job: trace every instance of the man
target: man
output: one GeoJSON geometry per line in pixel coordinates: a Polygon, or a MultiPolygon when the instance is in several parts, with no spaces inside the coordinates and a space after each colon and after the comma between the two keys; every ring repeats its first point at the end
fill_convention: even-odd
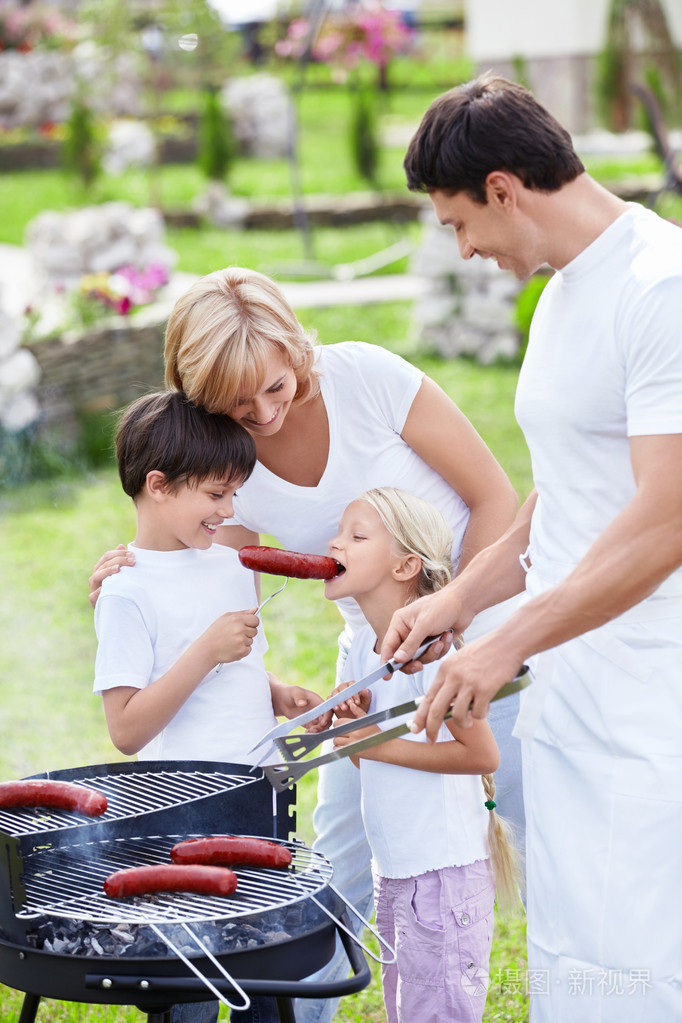
{"type": "Polygon", "coordinates": [[[519,379],[515,411],[530,448],[535,487],[510,530],[443,590],[395,613],[381,655],[407,661],[427,634],[463,630],[478,611],[525,588],[527,599],[502,625],[444,662],[413,726],[432,737],[450,705],[457,725],[486,714],[491,697],[531,657],[536,679],[525,697],[516,727],[524,746],[524,795],[527,817],[528,948],[532,1021],[607,1023],[682,1019],[682,742],[682,231],[651,212],[612,195],[586,174],[567,133],[525,88],[486,75],[438,98],[428,110],[404,158],[409,188],[428,192],[440,222],[452,225],[463,258],[492,258],[524,280],[546,263],[556,271],[540,297],[519,379]]]}

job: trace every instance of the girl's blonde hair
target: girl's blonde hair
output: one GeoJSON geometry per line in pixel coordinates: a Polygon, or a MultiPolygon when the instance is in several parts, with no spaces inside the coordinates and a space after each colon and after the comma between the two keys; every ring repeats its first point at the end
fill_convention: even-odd
{"type": "Polygon", "coordinates": [[[319,384],[315,365],[315,335],[304,330],[279,288],[265,275],[245,268],[229,267],[199,278],[175,304],[168,321],[165,338],[166,386],[171,389],[183,390],[190,400],[211,412],[228,413],[246,396],[252,396],[264,383],[273,349],[278,350],[293,368],[298,384],[294,401],[302,403],[319,392],[319,384]]]}
{"type": "MultiPolygon", "coordinates": [[[[451,553],[453,538],[451,529],[442,513],[429,502],[405,491],[387,486],[366,491],[360,498],[370,504],[378,513],[385,528],[403,552],[416,555],[422,560],[422,566],[412,599],[437,591],[449,582],[452,574],[451,553]]],[[[482,776],[486,807],[489,811],[488,840],[496,887],[496,904],[502,914],[511,914],[519,911],[522,876],[519,854],[515,848],[511,826],[495,812],[495,785],[493,773],[482,776]]]]}
{"type": "Polygon", "coordinates": [[[422,565],[411,600],[443,588],[451,579],[453,534],[450,526],[443,514],[431,503],[409,492],[389,487],[370,489],[359,498],[371,505],[378,513],[387,531],[403,553],[417,555],[421,560],[422,565]]]}

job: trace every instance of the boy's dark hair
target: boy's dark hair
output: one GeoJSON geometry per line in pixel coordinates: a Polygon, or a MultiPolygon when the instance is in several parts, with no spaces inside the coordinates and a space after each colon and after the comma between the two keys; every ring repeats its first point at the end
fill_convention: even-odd
{"type": "Polygon", "coordinates": [[[516,175],[526,188],[550,192],[555,191],[576,178],[585,168],[575,152],[570,135],[527,89],[500,77],[486,74],[442,95],[431,103],[409,145],[403,164],[409,190],[425,192],[439,190],[450,194],[464,192],[475,202],[486,204],[485,182],[488,174],[496,170],[505,170],[516,175]]]}
{"type": "Polygon", "coordinates": [[[249,433],[227,415],[210,413],[189,401],[181,390],[146,394],[130,404],[120,417],[116,435],[116,450],[119,473],[124,491],[133,499],[142,491],[148,473],[156,470],[164,473],[169,491],[173,491],[183,484],[196,485],[205,479],[214,478],[231,482],[247,480],[256,462],[255,442],[249,433]]]}

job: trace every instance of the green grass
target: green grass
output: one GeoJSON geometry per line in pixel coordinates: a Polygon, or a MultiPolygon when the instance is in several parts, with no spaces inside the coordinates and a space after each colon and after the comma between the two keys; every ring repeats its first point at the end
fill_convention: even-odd
{"type": "MultiPolygon", "coordinates": [[[[96,640],[87,595],[87,579],[100,553],[133,535],[133,511],[112,468],[23,485],[0,494],[0,635],[0,676],[2,680],[0,778],[11,778],[45,770],[122,760],[108,738],[99,699],[91,693],[96,640]]],[[[327,695],[333,683],[336,638],[341,623],[335,608],[324,600],[321,583],[291,579],[286,592],[269,604],[264,616],[270,645],[269,666],[287,681],[303,684],[327,695]]],[[[481,367],[464,359],[447,361],[411,352],[411,359],[437,380],[470,417],[507,470],[521,497],[530,489],[528,454],[512,415],[516,368],[508,366],[481,367]]],[[[315,326],[326,342],[348,337],[380,341],[410,355],[406,326],[409,303],[360,309],[353,329],[350,310],[302,310],[301,319],[308,326],[315,326]]],[[[523,921],[498,926],[491,966],[491,985],[485,1021],[521,1023],[528,1017],[525,995],[511,981],[525,969],[523,921]]],[[[39,1012],[39,1023],[132,1023],[142,1018],[137,1010],[45,1002],[39,1012]]],[[[340,1023],[380,1023],[384,1018],[377,967],[373,966],[373,981],[366,990],[343,1000],[337,1017],[340,1023]]],[[[316,774],[312,772],[302,778],[297,789],[298,835],[309,843],[312,839],[311,817],[316,795],[316,774]]],[[[18,1019],[21,998],[18,993],[0,986],[0,1019],[18,1019]]],[[[264,592],[270,592],[277,580],[264,580],[264,592]]]]}

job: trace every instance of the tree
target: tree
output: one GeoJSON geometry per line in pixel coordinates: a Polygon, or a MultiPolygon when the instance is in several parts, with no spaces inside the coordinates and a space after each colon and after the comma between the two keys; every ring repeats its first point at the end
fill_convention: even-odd
{"type": "Polygon", "coordinates": [[[624,131],[632,126],[634,107],[633,84],[643,79],[654,92],[664,112],[672,114],[680,113],[682,86],[682,61],[673,41],[660,0],[611,0],[609,12],[606,45],[599,58],[598,85],[603,113],[608,124],[616,131],[624,131]],[[640,40],[645,40],[646,47],[641,46],[640,40]]]}

